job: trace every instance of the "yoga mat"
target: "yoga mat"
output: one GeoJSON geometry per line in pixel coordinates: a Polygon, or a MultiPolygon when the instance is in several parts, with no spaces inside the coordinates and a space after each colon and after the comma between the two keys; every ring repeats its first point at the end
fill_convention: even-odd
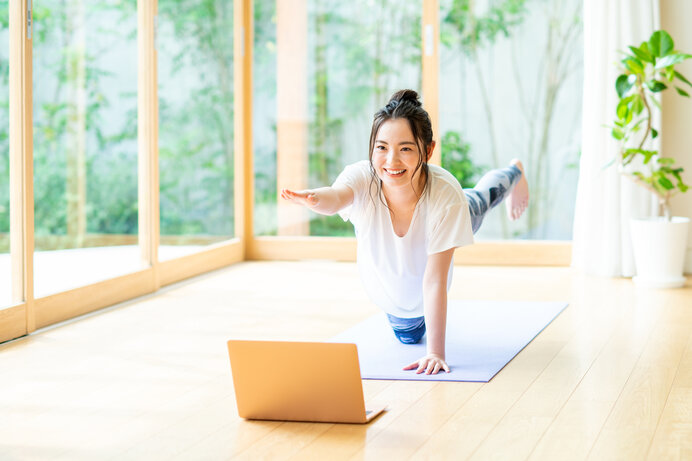
{"type": "Polygon", "coordinates": [[[372,317],[336,336],[332,341],[357,344],[362,379],[460,381],[487,382],[493,377],[555,318],[569,305],[565,302],[452,301],[448,301],[446,360],[451,369],[451,373],[441,372],[436,375],[417,374],[413,371],[402,371],[403,367],[425,355],[427,333],[419,344],[407,345],[400,343],[394,335],[384,313],[372,317]]]}

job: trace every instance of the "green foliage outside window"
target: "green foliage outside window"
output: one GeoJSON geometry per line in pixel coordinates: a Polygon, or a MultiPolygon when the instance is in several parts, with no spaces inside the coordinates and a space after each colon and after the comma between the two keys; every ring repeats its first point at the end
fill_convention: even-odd
{"type": "Polygon", "coordinates": [[[469,143],[464,141],[458,132],[449,131],[442,137],[441,150],[441,162],[445,169],[449,171],[459,182],[463,188],[473,188],[480,176],[484,171],[484,167],[474,164],[470,154],[471,148],[469,143]]]}
{"type": "MultiPolygon", "coordinates": [[[[86,184],[86,220],[88,233],[136,235],[138,231],[137,128],[137,0],[103,0],[75,2],[69,5],[55,0],[34,3],[34,186],[36,235],[66,235],[71,217],[68,210],[68,157],[75,136],[84,136],[84,173],[86,184]],[[75,126],[74,113],[78,110],[74,91],[84,93],[84,126],[75,126]],[[85,27],[85,39],[81,46],[72,39],[78,27],[85,27]],[[114,49],[123,62],[104,62],[103,55],[112,56],[114,49]],[[75,13],[74,8],[80,8],[83,24],[75,13]],[[130,69],[120,76],[121,68],[130,69]]],[[[170,49],[171,63],[165,75],[159,75],[164,87],[169,80],[192,82],[191,89],[168,101],[164,89],[159,105],[161,233],[165,235],[232,235],[233,231],[233,16],[232,3],[209,0],[167,0],[159,2],[159,24],[171,33],[164,43],[159,39],[160,54],[170,49]]],[[[1,93],[0,138],[0,232],[9,232],[9,208],[8,83],[7,60],[4,54],[0,60],[0,84],[6,90],[1,93]]],[[[0,2],[0,34],[8,34],[7,0],[0,2]]]]}
{"type": "MultiPolygon", "coordinates": [[[[9,49],[0,53],[0,234],[9,233],[9,140],[8,136],[9,122],[9,49]]],[[[8,0],[0,0],[0,37],[4,38],[7,37],[9,27],[8,18],[8,0]]],[[[0,242],[0,252],[9,252],[9,242],[5,243],[0,242]]]]}

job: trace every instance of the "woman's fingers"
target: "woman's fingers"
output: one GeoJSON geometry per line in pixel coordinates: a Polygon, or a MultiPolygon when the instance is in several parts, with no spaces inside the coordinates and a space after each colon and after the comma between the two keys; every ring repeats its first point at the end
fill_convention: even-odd
{"type": "Polygon", "coordinates": [[[281,189],[281,197],[286,200],[303,204],[309,206],[315,206],[318,201],[316,194],[313,192],[308,190],[304,191],[294,191],[287,189],[281,189]]]}
{"type": "Polygon", "coordinates": [[[292,190],[286,189],[282,189],[281,194],[282,197],[289,200],[300,197],[300,192],[290,191],[292,190]]]}
{"type": "Polygon", "coordinates": [[[442,359],[437,357],[425,357],[410,364],[403,368],[403,370],[411,370],[416,369],[416,374],[424,373],[429,375],[432,374],[436,374],[443,370],[448,373],[450,372],[450,369],[446,362],[442,359]]]}
{"type": "Polygon", "coordinates": [[[315,202],[315,194],[311,192],[307,191],[292,191],[288,189],[282,189],[281,194],[282,198],[290,201],[294,201],[306,203],[311,203],[311,204],[315,202]]]}
{"type": "Polygon", "coordinates": [[[412,370],[418,367],[418,362],[420,361],[416,361],[412,363],[403,368],[403,370],[412,370]]]}

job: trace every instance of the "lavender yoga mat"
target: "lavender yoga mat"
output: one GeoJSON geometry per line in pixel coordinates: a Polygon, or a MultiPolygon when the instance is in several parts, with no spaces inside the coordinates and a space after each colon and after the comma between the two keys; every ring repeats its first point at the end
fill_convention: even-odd
{"type": "Polygon", "coordinates": [[[384,314],[377,314],[333,338],[333,342],[357,343],[362,379],[461,381],[487,382],[493,377],[556,317],[568,306],[567,302],[518,302],[496,301],[449,301],[448,306],[446,358],[452,372],[433,375],[417,374],[413,371],[402,371],[404,366],[424,356],[426,352],[425,336],[419,345],[402,345],[395,337],[384,314]]]}

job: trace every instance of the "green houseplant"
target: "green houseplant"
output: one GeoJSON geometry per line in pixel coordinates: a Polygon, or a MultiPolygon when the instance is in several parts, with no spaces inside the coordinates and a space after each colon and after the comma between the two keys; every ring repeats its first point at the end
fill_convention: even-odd
{"type": "Polygon", "coordinates": [[[692,83],[674,67],[680,63],[692,57],[692,55],[675,50],[673,38],[664,29],[653,32],[648,41],[642,42],[638,47],[630,46],[620,62],[622,73],[616,78],[615,86],[619,100],[616,109],[616,118],[611,129],[612,136],[620,142],[618,161],[621,172],[657,196],[659,208],[659,219],[632,219],[631,231],[637,274],[634,280],[650,286],[661,287],[682,286],[686,280],[682,277],[689,217],[670,217],[670,199],[674,194],[686,192],[689,187],[682,178],[683,168],[675,166],[675,160],[661,155],[658,151],[645,148],[646,142],[657,137],[659,132],[651,125],[655,109],[660,110],[659,94],[672,86],[682,97],[688,97],[692,83]]]}

